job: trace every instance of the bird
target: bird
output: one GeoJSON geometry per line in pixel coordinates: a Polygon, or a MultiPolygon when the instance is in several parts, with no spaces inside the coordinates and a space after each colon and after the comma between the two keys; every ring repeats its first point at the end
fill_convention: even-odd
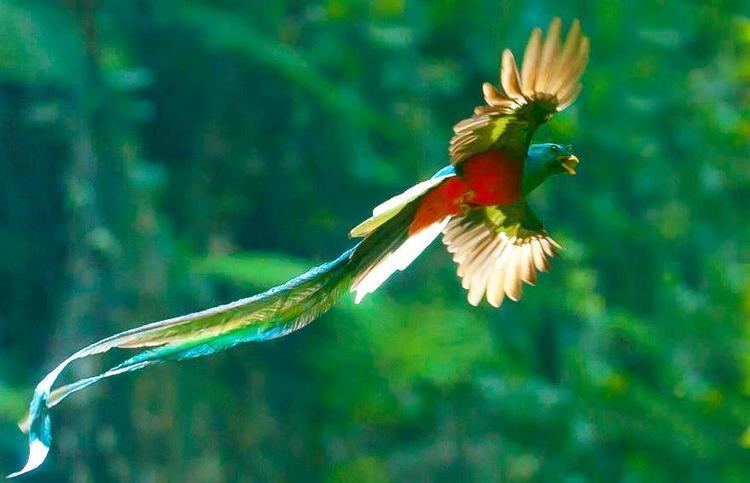
{"type": "Polygon", "coordinates": [[[538,272],[546,272],[562,246],[551,237],[526,200],[544,182],[560,174],[575,175],[579,160],[570,145],[530,142],[538,127],[571,105],[582,91],[581,79],[589,60],[590,42],[576,18],[562,39],[562,20],[554,17],[545,33],[539,28],[533,29],[526,45],[520,69],[508,48],[501,53],[498,85],[486,82],[481,86],[485,103],[475,108],[471,116],[455,124],[448,151],[450,163],[430,177],[374,208],[370,217],[353,228],[348,235],[359,242],[336,258],[266,292],[213,308],[140,326],[99,340],[70,355],[37,384],[26,417],[18,426],[28,434],[29,454],[25,467],[7,477],[13,477],[32,471],[44,462],[52,440],[50,410],[70,395],[104,379],[162,363],[210,355],[246,342],[274,339],[299,330],[323,314],[343,295],[353,291],[356,303],[379,288],[394,272],[405,270],[439,235],[452,256],[469,303],[475,306],[484,301],[497,308],[507,299],[519,301],[523,284],[535,284],[538,272]],[[116,349],[141,350],[105,372],[52,389],[57,378],[71,362],[116,349]]]}

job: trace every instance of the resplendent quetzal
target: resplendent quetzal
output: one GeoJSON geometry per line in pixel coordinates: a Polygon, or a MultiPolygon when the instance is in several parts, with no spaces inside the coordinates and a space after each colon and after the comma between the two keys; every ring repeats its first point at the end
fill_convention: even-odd
{"type": "Polygon", "coordinates": [[[548,234],[527,203],[527,196],[549,177],[563,173],[574,174],[578,160],[569,147],[553,144],[529,144],[537,127],[570,105],[581,91],[580,80],[589,58],[589,39],[583,35],[576,19],[561,42],[561,20],[554,18],[545,37],[538,27],[531,32],[520,72],[509,49],[502,53],[499,86],[483,84],[485,105],[474,108],[474,115],[456,124],[449,148],[451,163],[428,179],[374,208],[372,216],[351,230],[350,236],[362,240],[333,261],[320,266],[267,292],[206,310],[141,326],[100,340],[74,353],[43,378],[36,388],[27,418],[19,425],[29,434],[30,453],[26,466],[11,477],[31,471],[44,461],[51,445],[51,426],[49,410],[69,395],[103,379],[168,361],[208,355],[242,343],[277,338],[302,328],[328,310],[341,295],[352,290],[357,302],[380,286],[395,270],[404,270],[440,233],[456,264],[470,303],[477,306],[483,298],[497,308],[506,297],[516,301],[521,297],[522,282],[534,284],[537,271],[546,271],[559,246],[548,234]],[[56,379],[70,362],[114,349],[142,350],[106,372],[51,390],[56,379]]]}

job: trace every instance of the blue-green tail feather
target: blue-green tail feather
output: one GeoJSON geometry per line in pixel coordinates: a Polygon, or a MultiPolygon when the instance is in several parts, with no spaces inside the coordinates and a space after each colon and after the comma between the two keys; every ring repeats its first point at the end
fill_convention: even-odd
{"type": "Polygon", "coordinates": [[[12,477],[32,471],[45,460],[51,443],[51,425],[49,411],[68,396],[104,379],[164,362],[200,357],[222,351],[242,343],[277,338],[304,327],[329,309],[342,294],[349,290],[355,280],[403,242],[407,236],[407,227],[413,215],[413,207],[408,207],[338,258],[261,294],[207,310],[146,325],[122,332],[94,343],[71,355],[46,376],[36,387],[27,418],[18,425],[29,434],[29,457],[25,466],[19,471],[7,476],[12,477]],[[109,351],[114,348],[143,350],[101,374],[79,380],[53,390],[52,386],[67,366],[76,360],[109,351]]]}

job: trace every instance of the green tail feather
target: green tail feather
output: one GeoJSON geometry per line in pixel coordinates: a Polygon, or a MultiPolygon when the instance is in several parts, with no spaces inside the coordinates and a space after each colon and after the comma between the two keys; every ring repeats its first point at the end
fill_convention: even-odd
{"type": "Polygon", "coordinates": [[[62,362],[37,385],[30,405],[28,417],[18,425],[28,434],[30,452],[24,469],[7,476],[12,477],[31,471],[43,463],[51,443],[51,427],[49,410],[70,395],[104,379],[123,373],[130,372],[167,361],[181,360],[209,355],[246,342],[277,338],[304,327],[325,312],[349,289],[356,278],[367,272],[372,266],[397,247],[407,238],[407,226],[412,219],[414,208],[406,206],[399,214],[377,229],[355,247],[347,251],[335,260],[317,267],[298,277],[258,295],[199,312],[138,327],[112,336],[85,347],[62,362]],[[52,390],[55,380],[72,361],[109,351],[114,348],[144,350],[103,373],[52,390]]]}

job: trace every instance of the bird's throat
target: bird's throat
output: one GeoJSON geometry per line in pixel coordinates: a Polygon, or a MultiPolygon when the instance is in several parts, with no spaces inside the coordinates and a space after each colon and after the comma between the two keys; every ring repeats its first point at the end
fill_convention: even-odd
{"type": "Polygon", "coordinates": [[[526,196],[528,195],[543,183],[546,179],[553,174],[542,166],[536,166],[538,167],[528,168],[528,167],[522,178],[521,189],[523,195],[526,196]]]}

